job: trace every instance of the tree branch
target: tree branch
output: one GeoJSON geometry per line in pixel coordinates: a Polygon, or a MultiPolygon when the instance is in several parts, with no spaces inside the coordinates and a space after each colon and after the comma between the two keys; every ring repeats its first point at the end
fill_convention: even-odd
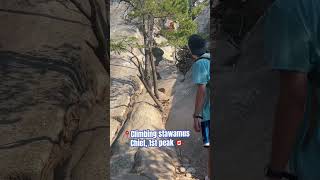
{"type": "Polygon", "coordinates": [[[140,74],[140,76],[138,76],[141,81],[149,94],[152,98],[159,108],[160,111],[163,112],[164,112],[164,109],[161,103],[153,94],[151,89],[147,84],[144,78],[144,75],[142,70],[142,66],[140,62],[138,60],[139,65],[139,69],[138,67],[140,74]]]}

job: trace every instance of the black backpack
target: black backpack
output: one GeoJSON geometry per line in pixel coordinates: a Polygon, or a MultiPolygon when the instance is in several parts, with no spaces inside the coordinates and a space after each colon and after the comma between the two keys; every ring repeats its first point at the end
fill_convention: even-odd
{"type": "MultiPolygon", "coordinates": [[[[195,62],[202,59],[206,59],[210,61],[211,61],[211,58],[205,57],[200,56],[199,58],[195,60],[195,62]]],[[[212,86],[211,85],[211,80],[208,80],[210,81],[206,84],[206,88],[208,88],[210,90],[212,86]]]]}

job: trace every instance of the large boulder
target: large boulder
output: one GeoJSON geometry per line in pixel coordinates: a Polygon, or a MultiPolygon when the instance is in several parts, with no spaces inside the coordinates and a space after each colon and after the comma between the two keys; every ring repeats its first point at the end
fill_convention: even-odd
{"type": "MultiPolygon", "coordinates": [[[[174,47],[170,46],[165,46],[160,48],[164,51],[162,52],[164,52],[163,57],[165,60],[175,61],[175,59],[174,55],[175,51],[174,47]]],[[[157,36],[159,37],[155,37],[154,39],[157,44],[167,43],[167,39],[166,39],[162,36],[157,36]]]]}
{"type": "MultiPolygon", "coordinates": [[[[106,179],[108,170],[107,163],[107,118],[106,103],[109,92],[108,87],[109,78],[106,71],[101,64],[92,48],[97,45],[90,23],[83,14],[79,12],[75,6],[69,2],[64,3],[59,1],[34,1],[7,0],[0,2],[0,67],[1,71],[0,100],[0,160],[0,179],[31,179],[35,180],[72,179],[106,179]]],[[[88,1],[80,1],[87,11],[91,11],[88,1]]],[[[101,7],[105,7],[104,1],[99,1],[101,7]]]]}
{"type": "MultiPolygon", "coordinates": [[[[174,162],[178,162],[175,152],[166,147],[159,148],[155,147],[144,148],[144,147],[130,147],[130,138],[126,134],[127,131],[136,130],[159,130],[164,129],[164,125],[160,111],[154,107],[155,104],[152,99],[148,94],[144,94],[137,99],[132,111],[127,122],[124,126],[120,134],[112,146],[110,161],[112,165],[110,169],[111,173],[111,179],[116,180],[124,179],[131,173],[138,175],[142,175],[151,179],[172,179],[175,175],[175,169],[174,162]]],[[[133,177],[128,179],[134,179],[133,177]]]]}

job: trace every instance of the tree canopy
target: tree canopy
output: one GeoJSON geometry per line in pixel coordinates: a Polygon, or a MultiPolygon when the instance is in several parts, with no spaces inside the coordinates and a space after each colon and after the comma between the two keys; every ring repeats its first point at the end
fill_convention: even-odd
{"type": "Polygon", "coordinates": [[[187,43],[187,38],[192,34],[196,33],[197,29],[197,24],[193,21],[194,17],[198,15],[205,7],[208,2],[209,1],[205,1],[194,7],[194,3],[189,0],[125,0],[131,7],[129,15],[130,19],[136,19],[139,25],[143,25],[145,19],[149,16],[156,19],[166,20],[170,20],[174,22],[178,27],[174,30],[162,28],[160,32],[164,37],[168,40],[166,44],[161,45],[170,45],[176,47],[184,47],[187,43]]]}

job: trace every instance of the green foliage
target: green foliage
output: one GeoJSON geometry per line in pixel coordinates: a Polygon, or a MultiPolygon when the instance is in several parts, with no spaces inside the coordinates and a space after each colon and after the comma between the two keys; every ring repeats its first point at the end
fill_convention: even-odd
{"type": "Polygon", "coordinates": [[[197,27],[196,23],[194,22],[192,18],[194,14],[198,14],[202,10],[205,5],[204,3],[198,6],[197,5],[197,10],[192,10],[190,13],[190,4],[189,0],[128,0],[131,5],[133,6],[128,16],[132,19],[137,19],[141,24],[143,19],[146,19],[147,16],[150,15],[155,18],[168,19],[172,20],[178,24],[177,30],[173,31],[165,30],[161,30],[161,33],[168,41],[167,45],[178,47],[182,47],[187,44],[187,38],[192,34],[196,33],[197,27]]]}
{"type": "Polygon", "coordinates": [[[182,47],[186,45],[188,40],[188,37],[196,32],[197,28],[197,27],[196,23],[194,23],[191,17],[185,18],[186,17],[181,17],[176,19],[179,24],[179,27],[177,31],[163,30],[162,31],[164,37],[168,39],[168,44],[169,44],[175,47],[182,47]]]}
{"type": "Polygon", "coordinates": [[[133,7],[133,8],[129,14],[130,18],[140,18],[145,17],[148,15],[152,15],[152,16],[157,18],[172,17],[176,15],[177,14],[184,14],[188,13],[189,8],[189,4],[188,0],[128,0],[133,7]]]}
{"type": "Polygon", "coordinates": [[[192,8],[191,14],[193,18],[197,17],[208,5],[209,7],[209,2],[208,0],[203,2],[199,4],[198,5],[198,6],[192,8]]]}
{"type": "Polygon", "coordinates": [[[203,38],[207,40],[209,40],[210,36],[210,34],[201,33],[197,34],[199,35],[203,38]]]}
{"type": "Polygon", "coordinates": [[[189,11],[189,0],[163,0],[161,5],[160,7],[162,10],[164,14],[166,14],[171,15],[167,17],[169,17],[173,18],[180,15],[188,15],[189,11]]]}
{"type": "Polygon", "coordinates": [[[178,26],[177,30],[173,31],[167,30],[165,29],[161,31],[161,32],[168,41],[168,44],[173,46],[176,47],[182,47],[186,45],[187,43],[188,37],[193,34],[196,33],[197,28],[197,24],[193,21],[192,16],[193,15],[189,13],[190,4],[189,0],[165,0],[165,7],[164,9],[174,15],[169,17],[178,24],[178,26]]]}
{"type": "Polygon", "coordinates": [[[138,44],[138,39],[135,37],[119,37],[121,38],[114,40],[116,39],[111,39],[110,42],[110,50],[118,54],[125,52],[127,52],[129,48],[141,48],[144,46],[138,44]]]}

